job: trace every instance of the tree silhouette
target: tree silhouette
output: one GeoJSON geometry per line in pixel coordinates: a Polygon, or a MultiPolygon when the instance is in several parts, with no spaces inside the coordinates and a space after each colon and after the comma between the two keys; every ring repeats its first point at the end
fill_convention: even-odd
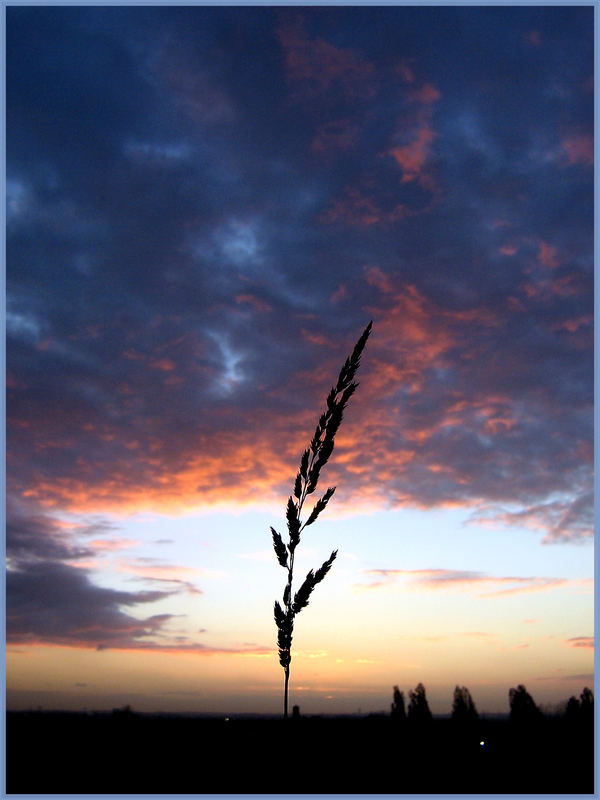
{"type": "Polygon", "coordinates": [[[394,686],[393,695],[393,701],[391,705],[391,717],[398,722],[402,722],[406,720],[406,713],[403,693],[400,691],[398,686],[394,686]]]}
{"type": "Polygon", "coordinates": [[[580,698],[580,703],[579,705],[581,721],[583,725],[589,725],[593,727],[594,717],[594,696],[592,691],[587,687],[585,687],[582,692],[580,698]]]}
{"type": "Polygon", "coordinates": [[[286,516],[289,539],[286,544],[279,533],[271,526],[273,545],[278,562],[287,572],[287,580],[283,595],[283,606],[276,600],[274,606],[274,617],[278,632],[279,661],[284,671],[284,718],[288,719],[288,698],[292,640],[295,617],[309,602],[309,598],[315,586],[324,579],[337,555],[337,551],[333,551],[328,559],[316,571],[310,570],[300,588],[292,595],[292,587],[295,550],[300,541],[300,535],[306,527],[314,523],[333,495],[336,487],[329,487],[320,499],[316,501],[308,518],[302,523],[301,513],[308,495],[315,491],[321,470],[326,464],[334,449],[334,437],[342,421],[345,407],[358,386],[354,378],[360,364],[360,357],[373,326],[370,321],[355,345],[352,353],[346,360],[339,374],[336,386],[332,388],[326,400],[326,409],[319,419],[309,448],[304,451],[294,485],[293,494],[289,497],[286,509],[286,516]]]}
{"type": "Polygon", "coordinates": [[[575,696],[571,696],[568,700],[566,705],[565,712],[565,717],[569,724],[575,724],[579,722],[580,714],[580,702],[575,696]]]}
{"type": "Polygon", "coordinates": [[[432,721],[432,716],[426,696],[426,690],[422,683],[419,683],[414,691],[409,691],[409,701],[407,717],[409,722],[420,727],[424,726],[432,721]]]}
{"type": "Polygon", "coordinates": [[[478,721],[479,716],[469,691],[466,687],[460,687],[457,685],[454,691],[452,713],[452,721],[462,727],[470,727],[478,721]]]}
{"type": "Polygon", "coordinates": [[[542,713],[531,696],[523,685],[519,685],[516,689],[512,687],[509,691],[510,717],[510,722],[521,726],[527,726],[539,722],[542,717],[542,713]]]}

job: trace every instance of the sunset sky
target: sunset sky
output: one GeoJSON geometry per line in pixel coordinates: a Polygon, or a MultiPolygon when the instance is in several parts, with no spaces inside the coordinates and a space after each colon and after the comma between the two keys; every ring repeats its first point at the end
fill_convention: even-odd
{"type": "Polygon", "coordinates": [[[284,678],[277,656],[273,601],[281,596],[286,578],[272,551],[270,525],[285,534],[285,507],[300,460],[340,368],[369,319],[374,321],[358,380],[319,488],[337,485],[336,494],[297,548],[297,581],[337,549],[339,557],[296,621],[289,701],[309,713],[389,710],[395,683],[406,693],[422,681],[433,712],[449,713],[455,684],[468,686],[479,711],[508,711],[508,689],[522,683],[539,704],[555,704],[593,684],[593,16],[591,7],[7,7],[7,708],[103,709],[128,704],[140,711],[279,712],[284,678]]]}

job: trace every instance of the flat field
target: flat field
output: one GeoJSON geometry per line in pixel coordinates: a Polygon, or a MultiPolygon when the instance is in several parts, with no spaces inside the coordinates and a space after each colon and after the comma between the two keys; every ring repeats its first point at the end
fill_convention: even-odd
{"type": "Polygon", "coordinates": [[[111,715],[40,712],[7,713],[7,793],[48,794],[270,794],[385,794],[510,793],[573,794],[594,792],[593,730],[571,725],[564,718],[545,718],[531,728],[518,728],[507,720],[482,718],[471,731],[460,730],[449,719],[436,719],[421,731],[387,716],[326,718],[272,719],[217,719],[120,713],[111,715]]]}

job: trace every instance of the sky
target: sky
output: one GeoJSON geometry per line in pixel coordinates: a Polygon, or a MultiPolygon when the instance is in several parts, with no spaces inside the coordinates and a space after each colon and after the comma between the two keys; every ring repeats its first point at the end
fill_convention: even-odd
{"type": "Polygon", "coordinates": [[[352,397],[316,493],[337,485],[336,495],[297,547],[296,584],[338,549],[338,558],[295,622],[289,701],[308,713],[389,711],[394,684],[406,694],[422,681],[433,713],[449,713],[455,685],[468,686],[479,711],[508,711],[508,690],[523,683],[539,705],[553,706],[593,684],[593,7],[10,7],[6,7],[7,470],[7,708],[107,709],[127,704],[140,711],[274,712],[282,709],[283,675],[277,656],[273,601],[281,600],[286,578],[273,553],[270,526],[286,534],[285,510],[300,460],[344,360],[370,319],[373,323],[352,397]]]}

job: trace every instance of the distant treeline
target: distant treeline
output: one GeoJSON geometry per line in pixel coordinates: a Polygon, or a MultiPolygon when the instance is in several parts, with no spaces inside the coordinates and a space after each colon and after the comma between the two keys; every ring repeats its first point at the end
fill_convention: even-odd
{"type": "MultiPolygon", "coordinates": [[[[393,686],[393,700],[391,706],[391,717],[399,723],[405,721],[414,725],[426,725],[432,721],[433,716],[430,710],[424,685],[420,682],[416,688],[408,693],[408,706],[406,706],[404,693],[400,691],[398,686],[393,686]]],[[[540,709],[524,686],[520,684],[515,688],[511,688],[508,693],[509,707],[509,719],[514,724],[534,724],[541,721],[547,715],[540,709]]],[[[567,722],[574,724],[588,724],[593,726],[594,712],[594,694],[589,688],[585,686],[579,698],[572,696],[553,712],[553,716],[563,716],[567,722]]],[[[454,690],[451,717],[452,721],[464,727],[473,726],[479,719],[479,715],[469,690],[465,687],[457,685],[454,690]]]]}

